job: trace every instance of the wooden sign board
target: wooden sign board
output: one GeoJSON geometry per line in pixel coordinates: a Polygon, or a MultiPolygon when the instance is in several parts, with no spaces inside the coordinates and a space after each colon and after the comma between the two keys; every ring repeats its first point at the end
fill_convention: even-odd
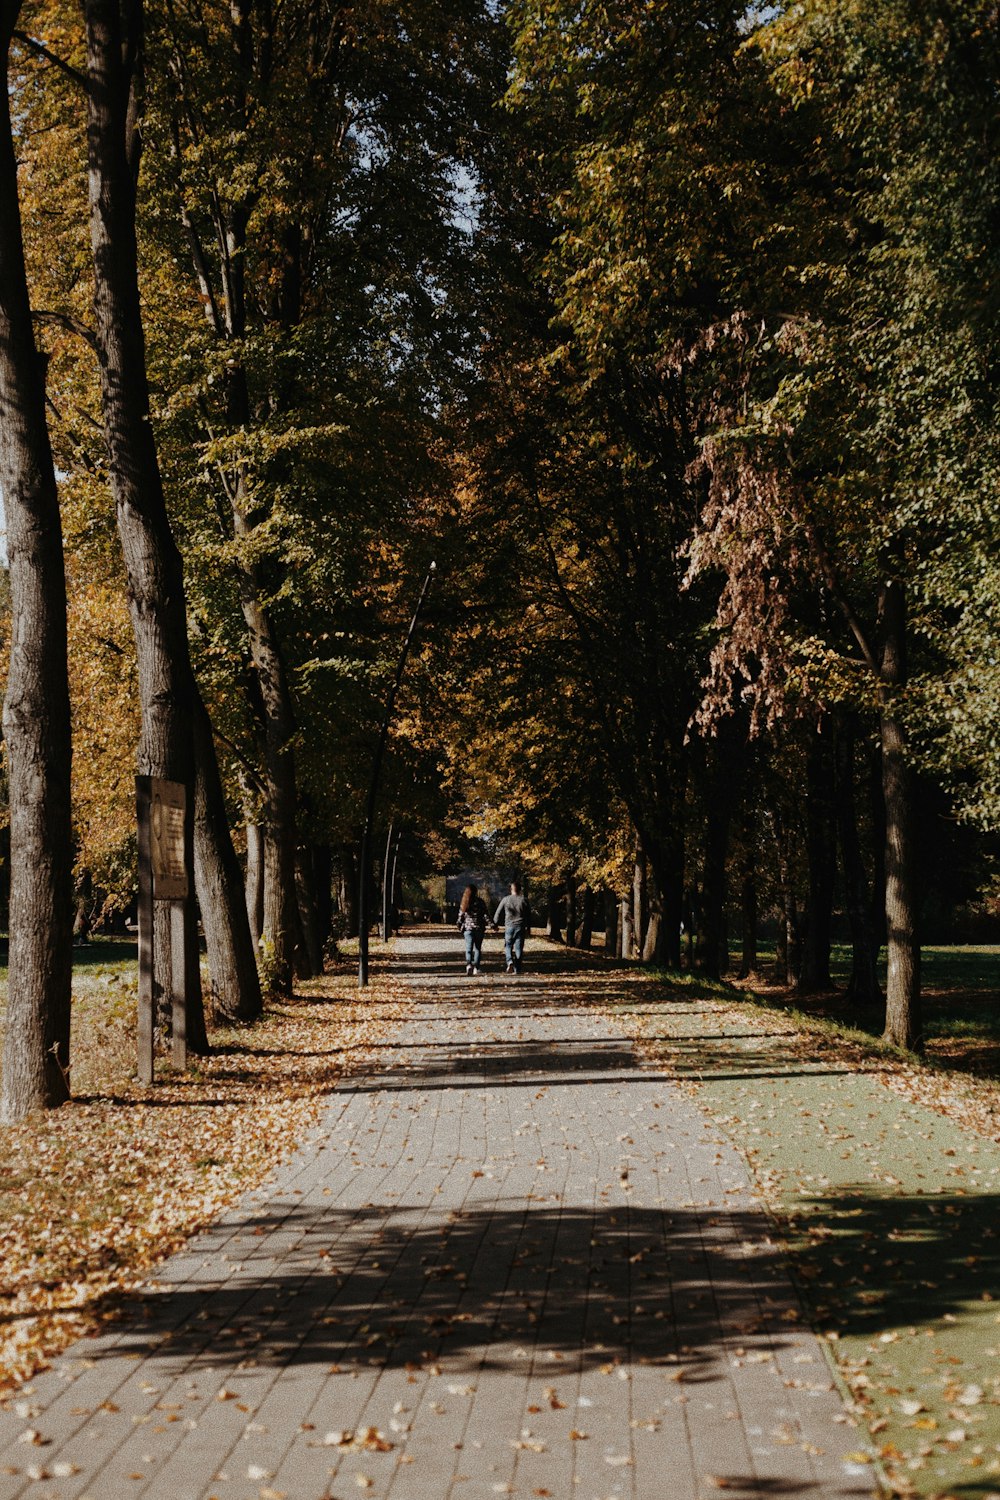
{"type": "Polygon", "coordinates": [[[151,777],[150,838],[150,851],[153,881],[153,898],[163,900],[182,900],[187,898],[189,890],[185,844],[186,791],[184,784],[151,777]]]}

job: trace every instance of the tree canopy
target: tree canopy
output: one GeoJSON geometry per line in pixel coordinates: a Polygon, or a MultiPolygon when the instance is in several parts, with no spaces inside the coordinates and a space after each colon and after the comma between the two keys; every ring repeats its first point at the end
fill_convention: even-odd
{"type": "Polygon", "coordinates": [[[550,925],[574,942],[605,926],[608,951],[722,973],[739,920],[746,973],[757,967],[757,928],[775,943],[774,969],[803,988],[828,986],[832,923],[850,935],[857,1003],[880,1003],[876,951],[887,945],[887,1037],[919,1048],[919,941],[948,881],[988,912],[1000,807],[997,335],[1000,175],[996,6],[987,0],[821,0],[754,8],[726,0],[450,1],[432,7],[401,0],[114,0],[31,0],[10,12],[7,82],[23,252],[64,536],[73,743],[72,832],[78,930],[130,911],[136,885],[132,766],[149,762],[158,703],[142,629],[155,614],[165,693],[188,704],[160,749],[199,778],[199,885],[219,1008],[247,1020],[260,1002],[233,938],[245,915],[267,993],[285,993],[356,920],[357,863],[372,756],[418,586],[432,557],[440,566],[390,731],[378,825],[403,829],[413,876],[470,852],[521,866],[547,895],[550,925]],[[162,587],[141,582],[130,519],[154,495],[162,587]],[[104,33],[121,42],[112,77],[99,66],[104,33]]]}

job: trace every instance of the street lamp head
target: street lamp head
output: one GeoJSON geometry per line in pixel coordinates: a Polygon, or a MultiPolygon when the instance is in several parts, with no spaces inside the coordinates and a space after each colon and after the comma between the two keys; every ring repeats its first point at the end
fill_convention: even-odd
{"type": "Polygon", "coordinates": [[[435,573],[437,569],[437,565],[436,561],[431,560],[429,567],[429,573],[435,573]]]}

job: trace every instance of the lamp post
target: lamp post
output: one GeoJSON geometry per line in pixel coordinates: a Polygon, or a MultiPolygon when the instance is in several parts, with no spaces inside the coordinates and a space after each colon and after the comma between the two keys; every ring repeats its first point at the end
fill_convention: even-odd
{"type": "Polygon", "coordinates": [[[387,700],[378,743],[373,761],[371,778],[367,799],[360,862],[360,883],[358,909],[359,921],[359,957],[358,984],[362,989],[369,983],[369,960],[368,945],[371,842],[380,776],[394,706],[420,614],[437,566],[433,560],[429,565],[401,652],[392,686],[387,700]]]}

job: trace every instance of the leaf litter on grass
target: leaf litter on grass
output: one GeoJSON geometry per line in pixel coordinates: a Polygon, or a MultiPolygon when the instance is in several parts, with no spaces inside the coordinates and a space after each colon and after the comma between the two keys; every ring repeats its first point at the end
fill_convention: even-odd
{"type": "Polygon", "coordinates": [[[261,1022],[248,1029],[213,1028],[211,1057],[194,1059],[186,1074],[170,1073],[162,1062],[155,1085],[145,1088],[134,1080],[134,998],[128,1003],[129,978],[114,983],[112,1003],[91,985],[74,1011],[74,1085],[88,1088],[85,1096],[0,1133],[0,1393],[18,1386],[66,1346],[113,1314],[117,1297],[146,1281],[152,1267],[266,1176],[292,1151],[321,1113],[325,1096],[341,1075],[362,1063],[388,1023],[410,1013],[402,986],[378,976],[361,1002],[351,978],[339,973],[303,985],[293,1000],[269,1008],[261,1022]]]}
{"type": "Polygon", "coordinates": [[[782,1225],[792,1267],[818,1331],[824,1334],[853,1397],[853,1418],[868,1434],[898,1494],[982,1500],[1000,1493],[1000,1299],[998,1240],[1000,1147],[994,1137],[996,1088],[892,1057],[750,1003],[699,993],[697,1010],[684,1001],[643,999],[643,1012],[629,1015],[627,989],[614,1012],[658,1063],[672,1070],[741,1149],[771,1210],[782,1225]]]}

